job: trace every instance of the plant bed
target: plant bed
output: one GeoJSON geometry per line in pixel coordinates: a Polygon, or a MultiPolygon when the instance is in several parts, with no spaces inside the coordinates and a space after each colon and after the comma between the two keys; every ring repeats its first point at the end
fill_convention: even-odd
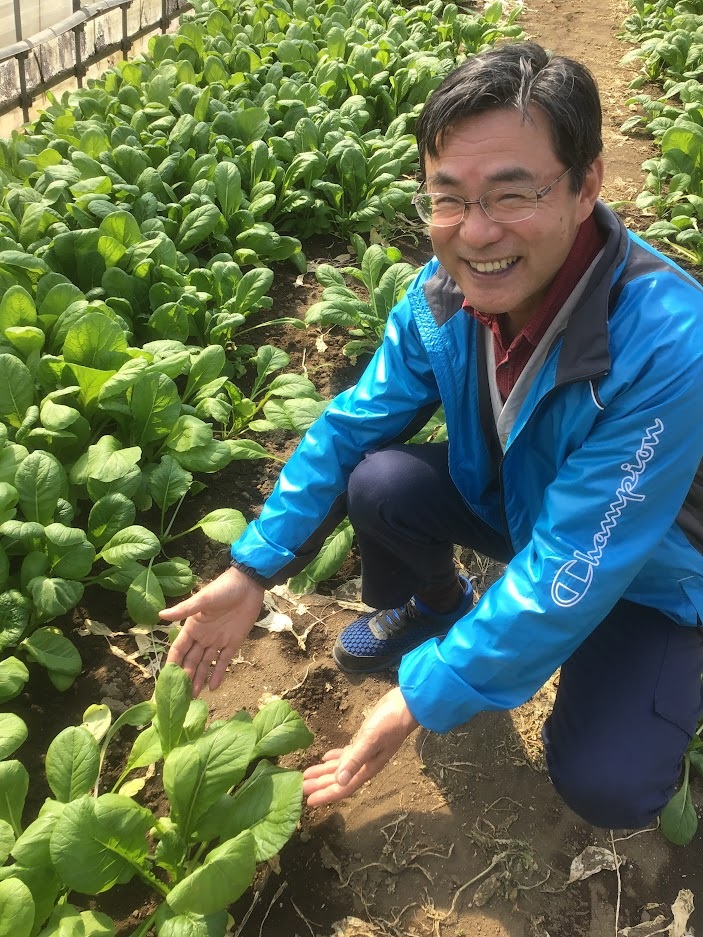
{"type": "MultiPolygon", "coordinates": [[[[370,934],[426,934],[436,914],[446,914],[459,887],[486,868],[502,849],[495,840],[511,840],[510,862],[496,867],[503,874],[488,908],[469,907],[468,900],[482,880],[457,900],[457,913],[440,926],[442,937],[483,929],[493,937],[514,937],[516,922],[545,916],[551,937],[569,937],[582,932],[591,912],[590,886],[583,883],[555,893],[547,889],[563,885],[571,859],[598,834],[577,820],[560,802],[540,767],[539,726],[551,703],[548,691],[517,713],[513,721],[507,716],[482,718],[444,738],[420,734],[369,788],[338,807],[303,812],[300,827],[272,867],[264,866],[251,888],[231,910],[238,927],[253,906],[240,937],[305,937],[309,933],[330,937],[335,923],[354,914],[370,921],[370,934]],[[544,885],[511,898],[513,888],[534,886],[541,879],[522,866],[522,856],[533,860],[545,875],[542,859],[556,869],[544,885]]],[[[293,605],[277,600],[300,636],[312,625],[302,647],[291,633],[270,634],[256,627],[217,694],[204,694],[211,718],[227,718],[244,707],[253,713],[268,694],[279,694],[304,715],[316,738],[305,757],[286,756],[296,767],[316,761],[328,748],[344,743],[360,724],[363,711],[394,681],[391,676],[351,682],[332,667],[330,653],[337,633],[358,613],[338,606],[331,597],[303,597],[293,605]]],[[[112,653],[106,637],[75,634],[88,618],[120,633],[130,624],[112,594],[89,589],[69,623],[85,666],[78,682],[61,695],[41,672],[15,704],[31,720],[30,737],[18,753],[32,775],[40,776],[47,743],[62,727],[79,722],[86,706],[110,697],[121,707],[151,696],[152,686],[135,666],[112,653]]],[[[703,868],[700,838],[680,853],[671,850],[655,832],[619,845],[631,861],[623,871],[626,891],[621,922],[637,923],[641,898],[672,902],[683,883],[681,868],[703,868]]],[[[279,471],[274,461],[235,462],[209,479],[209,487],[183,508],[182,522],[228,503],[252,517],[279,471]]],[[[118,937],[132,935],[151,910],[148,891],[133,882],[86,901],[80,907],[101,907],[116,919],[118,937]]],[[[217,574],[227,562],[226,546],[209,542],[197,531],[177,543],[203,581],[217,574]]],[[[340,352],[345,338],[338,336],[335,357],[326,352],[320,374],[334,385],[354,378],[340,352]]],[[[316,362],[315,332],[297,333],[292,364],[316,362]]],[[[461,556],[483,591],[497,572],[467,553],[461,556]]],[[[156,777],[142,793],[149,807],[158,813],[160,793],[156,777]]],[[[136,652],[133,636],[110,638],[124,655],[136,652]]],[[[615,902],[615,877],[603,880],[604,900],[615,902]]],[[[129,743],[105,767],[113,779],[129,743]]],[[[27,808],[28,816],[39,807],[47,791],[42,790],[27,808]]],[[[317,289],[311,275],[301,293],[317,289]]],[[[289,294],[296,295],[295,275],[291,274],[289,294]]]]}

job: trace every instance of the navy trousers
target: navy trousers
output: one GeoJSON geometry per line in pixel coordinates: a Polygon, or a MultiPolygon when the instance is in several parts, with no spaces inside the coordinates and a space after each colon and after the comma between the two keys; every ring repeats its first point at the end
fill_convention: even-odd
{"type": "MultiPolygon", "coordinates": [[[[547,763],[552,781],[565,802],[586,821],[605,828],[639,828],[653,821],[671,797],[679,778],[683,754],[703,710],[703,628],[679,626],[661,612],[622,599],[562,666],[554,708],[543,729],[547,763]]],[[[507,540],[470,512],[449,476],[446,444],[394,446],[368,455],[351,476],[348,492],[348,513],[356,532],[361,553],[364,602],[379,609],[399,606],[424,587],[437,588],[454,581],[453,544],[467,546],[504,563],[513,555],[507,540]]]]}

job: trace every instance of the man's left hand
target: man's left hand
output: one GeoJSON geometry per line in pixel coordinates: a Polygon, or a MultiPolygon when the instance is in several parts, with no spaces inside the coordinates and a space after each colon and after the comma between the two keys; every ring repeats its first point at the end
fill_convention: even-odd
{"type": "Polygon", "coordinates": [[[320,806],[330,804],[350,796],[384,767],[406,739],[419,725],[410,712],[400,690],[395,688],[383,696],[365,721],[352,743],[344,748],[331,750],[323,758],[323,763],[308,768],[304,773],[304,793],[310,806],[320,806]]]}

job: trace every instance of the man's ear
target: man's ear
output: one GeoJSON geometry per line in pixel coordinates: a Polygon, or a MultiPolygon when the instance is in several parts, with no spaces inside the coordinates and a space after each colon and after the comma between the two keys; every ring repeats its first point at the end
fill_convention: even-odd
{"type": "Polygon", "coordinates": [[[604,165],[602,157],[598,156],[589,167],[586,173],[582,187],[578,196],[580,212],[582,221],[589,217],[598,198],[602,187],[604,172],[604,165]]]}

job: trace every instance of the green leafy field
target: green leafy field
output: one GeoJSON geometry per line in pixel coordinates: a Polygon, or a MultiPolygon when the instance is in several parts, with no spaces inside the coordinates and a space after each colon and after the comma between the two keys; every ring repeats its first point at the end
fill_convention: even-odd
{"type": "MultiPolygon", "coordinates": [[[[308,269],[299,236],[328,232],[355,237],[359,256],[366,246],[358,234],[410,210],[416,154],[412,124],[428,93],[459,60],[501,37],[521,31],[496,3],[477,16],[437,2],[407,10],[386,0],[380,4],[201,3],[174,35],[157,36],[150,41],[150,54],[119,65],[86,88],[54,100],[32,127],[0,145],[0,434],[0,602],[13,611],[0,631],[0,701],[17,694],[25,674],[23,654],[45,663],[55,684],[66,687],[82,666],[75,650],[57,629],[46,627],[79,602],[87,583],[125,592],[128,612],[140,624],[155,624],[167,598],[189,591],[195,578],[184,559],[158,560],[164,546],[179,535],[172,525],[181,502],[204,486],[198,475],[219,471],[235,459],[266,458],[269,453],[251,435],[281,428],[303,433],[325,406],[307,377],[284,372],[290,358],[280,349],[249,344],[261,324],[305,325],[271,310],[272,262],[289,261],[300,271],[308,269]],[[156,530],[145,527],[139,516],[156,506],[161,519],[156,530]],[[42,654],[33,634],[41,626],[42,654]]],[[[225,544],[236,538],[245,522],[237,510],[223,508],[199,522],[204,533],[225,544]]],[[[350,353],[371,348],[383,329],[385,304],[362,320],[350,353]]],[[[377,295],[400,294],[387,275],[377,295]]],[[[376,262],[376,246],[364,257],[363,272],[376,262]]]]}
{"type": "MultiPolygon", "coordinates": [[[[695,0],[657,0],[653,3],[642,0],[632,0],[633,11],[624,24],[623,37],[637,46],[624,57],[626,61],[641,62],[641,75],[630,84],[636,91],[655,82],[662,87],[659,95],[640,92],[628,101],[642,111],[628,119],[622,127],[623,132],[645,132],[654,136],[662,155],[645,161],[642,168],[647,173],[644,191],[637,197],[636,206],[656,218],[643,234],[645,238],[661,242],[696,268],[703,265],[703,232],[699,229],[703,218],[703,6],[695,0]]],[[[691,769],[703,777],[703,721],[686,752],[681,786],[661,815],[661,830],[669,840],[678,845],[686,845],[696,835],[698,820],[691,793],[691,769]]]]}
{"type": "MultiPolygon", "coordinates": [[[[316,267],[326,293],[308,315],[309,323],[352,327],[345,353],[352,358],[377,346],[391,305],[402,295],[414,272],[394,249],[368,246],[362,235],[391,227],[410,213],[417,157],[413,124],[428,94],[457,63],[501,38],[519,36],[518,8],[506,17],[499,1],[474,14],[437,0],[408,8],[392,2],[205,1],[171,34],[152,38],[148,53],[111,69],[86,88],[53,99],[37,121],[0,147],[0,704],[19,696],[29,678],[28,662],[40,663],[57,689],[68,689],[84,666],[77,649],[59,627],[90,585],[122,593],[127,613],[140,625],[154,625],[167,599],[190,591],[197,575],[169,546],[195,529],[225,545],[240,535],[245,518],[232,507],[212,511],[186,530],[177,520],[180,506],[206,487],[206,478],[236,460],[270,458],[265,435],[280,428],[303,434],[326,404],[307,377],[287,370],[291,360],[284,350],[256,342],[257,330],[272,325],[307,326],[273,304],[274,263],[306,273],[305,239],[327,232],[350,240],[357,261],[346,268],[316,267]],[[368,303],[348,288],[356,280],[369,291],[368,303]]],[[[268,760],[311,744],[310,732],[283,701],[208,727],[206,704],[193,700],[186,674],[171,665],[161,672],[153,700],[138,704],[114,721],[106,705],[88,707],[82,725],[65,729],[48,746],[44,768],[51,793],[36,817],[24,815],[37,781],[13,755],[27,737],[27,725],[15,714],[0,712],[0,937],[114,937],[115,923],[100,911],[81,911],[68,900],[71,892],[94,896],[137,877],[152,890],[158,909],[134,931],[138,937],[221,937],[229,925],[226,909],[251,883],[256,864],[275,855],[297,827],[302,795],[301,776],[268,760]],[[159,819],[135,800],[154,765],[160,765],[169,814],[159,819]],[[102,778],[111,741],[126,727],[140,729],[110,790],[102,778]]],[[[334,534],[296,585],[310,589],[342,562],[353,536],[347,523],[334,534]]]]}
{"type": "Polygon", "coordinates": [[[674,252],[696,266],[703,265],[703,235],[699,229],[703,214],[703,42],[703,7],[694,0],[681,0],[677,3],[633,1],[634,12],[626,20],[623,38],[638,44],[624,59],[640,62],[642,74],[631,83],[635,91],[654,83],[661,85],[661,94],[637,93],[628,102],[642,111],[626,121],[622,128],[626,132],[643,131],[653,135],[661,150],[661,155],[645,162],[642,166],[646,173],[645,188],[636,201],[637,207],[656,217],[643,235],[648,239],[665,241],[674,252]]]}

